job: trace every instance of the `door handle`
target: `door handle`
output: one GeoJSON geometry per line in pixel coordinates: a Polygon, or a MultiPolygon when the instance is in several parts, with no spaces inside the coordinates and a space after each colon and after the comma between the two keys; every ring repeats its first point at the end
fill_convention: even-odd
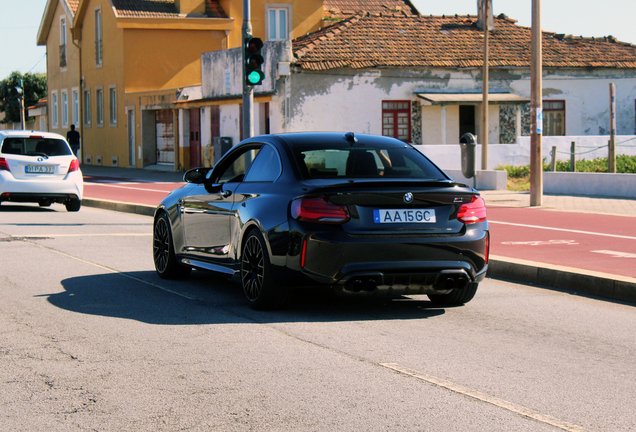
{"type": "Polygon", "coordinates": [[[220,195],[222,196],[220,197],[226,198],[232,195],[232,191],[230,190],[223,190],[225,191],[221,191],[220,195]]]}

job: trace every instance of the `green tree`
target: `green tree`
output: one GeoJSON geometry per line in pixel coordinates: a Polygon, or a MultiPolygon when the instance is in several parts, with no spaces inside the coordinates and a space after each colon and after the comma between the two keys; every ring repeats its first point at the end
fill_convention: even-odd
{"type": "Polygon", "coordinates": [[[46,74],[38,73],[33,74],[27,73],[23,75],[18,71],[10,73],[10,76],[0,82],[0,112],[5,112],[5,119],[1,122],[6,123],[20,121],[19,105],[15,101],[16,94],[15,87],[19,86],[20,80],[22,80],[23,86],[24,104],[25,108],[36,104],[39,99],[47,96],[47,87],[46,74]]]}

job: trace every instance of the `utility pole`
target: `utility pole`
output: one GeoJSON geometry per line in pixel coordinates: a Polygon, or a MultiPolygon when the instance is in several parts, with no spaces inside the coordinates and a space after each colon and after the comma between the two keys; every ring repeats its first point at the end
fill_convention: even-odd
{"type": "Polygon", "coordinates": [[[489,138],[488,134],[489,122],[489,48],[489,9],[488,11],[489,0],[482,0],[483,16],[484,42],[483,53],[484,51],[483,78],[482,113],[482,145],[481,170],[488,170],[488,144],[489,138]]]}
{"type": "Polygon", "coordinates": [[[247,84],[245,79],[246,71],[246,61],[245,46],[247,42],[252,36],[252,28],[250,20],[251,15],[250,6],[250,0],[243,0],[243,15],[242,38],[243,63],[242,70],[243,92],[242,102],[243,114],[243,139],[251,138],[254,134],[253,122],[254,118],[253,108],[254,102],[254,91],[253,86],[247,84]]]}
{"type": "Polygon", "coordinates": [[[614,83],[610,83],[610,139],[609,143],[608,166],[608,173],[616,173],[616,87],[614,83]]]}
{"type": "Polygon", "coordinates": [[[543,119],[542,104],[542,42],[541,19],[541,0],[532,0],[532,48],[531,83],[531,133],[530,166],[530,206],[541,206],[543,193],[543,169],[542,146],[543,119]]]}

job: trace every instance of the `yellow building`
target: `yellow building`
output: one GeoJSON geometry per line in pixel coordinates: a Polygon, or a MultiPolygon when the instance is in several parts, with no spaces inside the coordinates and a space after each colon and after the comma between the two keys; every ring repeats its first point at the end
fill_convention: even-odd
{"type": "MultiPolygon", "coordinates": [[[[75,124],[77,129],[80,130],[80,98],[79,47],[74,44],[71,32],[72,25],[79,0],[51,0],[47,3],[38,32],[37,45],[47,45],[47,66],[48,106],[45,130],[65,135],[70,129],[70,125],[75,124]]],[[[38,123],[37,128],[42,130],[42,126],[38,123]]]]}
{"type": "MultiPolygon", "coordinates": [[[[179,170],[191,167],[191,154],[199,162],[197,147],[198,130],[204,122],[197,116],[198,108],[194,108],[189,120],[192,125],[188,139],[180,146],[178,113],[174,104],[186,88],[201,86],[201,57],[203,53],[242,46],[243,0],[48,0],[38,32],[38,45],[47,45],[48,106],[48,129],[64,135],[73,123],[79,129],[82,139],[82,161],[86,164],[140,168],[157,164],[179,170]]],[[[253,35],[266,41],[292,39],[317,30],[356,11],[345,8],[361,9],[371,4],[378,8],[411,6],[408,0],[358,1],[344,0],[294,0],[284,1],[250,0],[253,35]]]]}

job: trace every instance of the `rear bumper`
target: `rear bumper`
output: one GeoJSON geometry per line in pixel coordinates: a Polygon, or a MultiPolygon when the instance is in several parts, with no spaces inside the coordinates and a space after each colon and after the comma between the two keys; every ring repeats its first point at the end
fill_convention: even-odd
{"type": "Polygon", "coordinates": [[[77,199],[81,200],[83,195],[83,179],[80,171],[73,172],[68,174],[62,179],[52,179],[45,176],[40,176],[25,180],[15,179],[9,172],[0,172],[0,201],[31,202],[37,202],[43,199],[47,199],[53,202],[65,202],[71,199],[77,199]]]}
{"type": "Polygon", "coordinates": [[[66,203],[74,199],[81,199],[75,194],[44,193],[4,193],[0,195],[0,202],[6,201],[13,202],[29,203],[45,201],[52,203],[66,203]]]}
{"type": "Polygon", "coordinates": [[[487,269],[486,259],[489,235],[487,230],[476,229],[459,236],[443,237],[434,239],[421,237],[404,238],[352,237],[347,235],[325,236],[306,235],[303,240],[304,245],[297,249],[305,251],[304,256],[288,257],[288,267],[297,267],[306,278],[318,284],[337,286],[353,291],[372,291],[381,290],[414,294],[440,293],[449,292],[453,289],[460,289],[471,283],[478,283],[484,279],[487,269]]]}

